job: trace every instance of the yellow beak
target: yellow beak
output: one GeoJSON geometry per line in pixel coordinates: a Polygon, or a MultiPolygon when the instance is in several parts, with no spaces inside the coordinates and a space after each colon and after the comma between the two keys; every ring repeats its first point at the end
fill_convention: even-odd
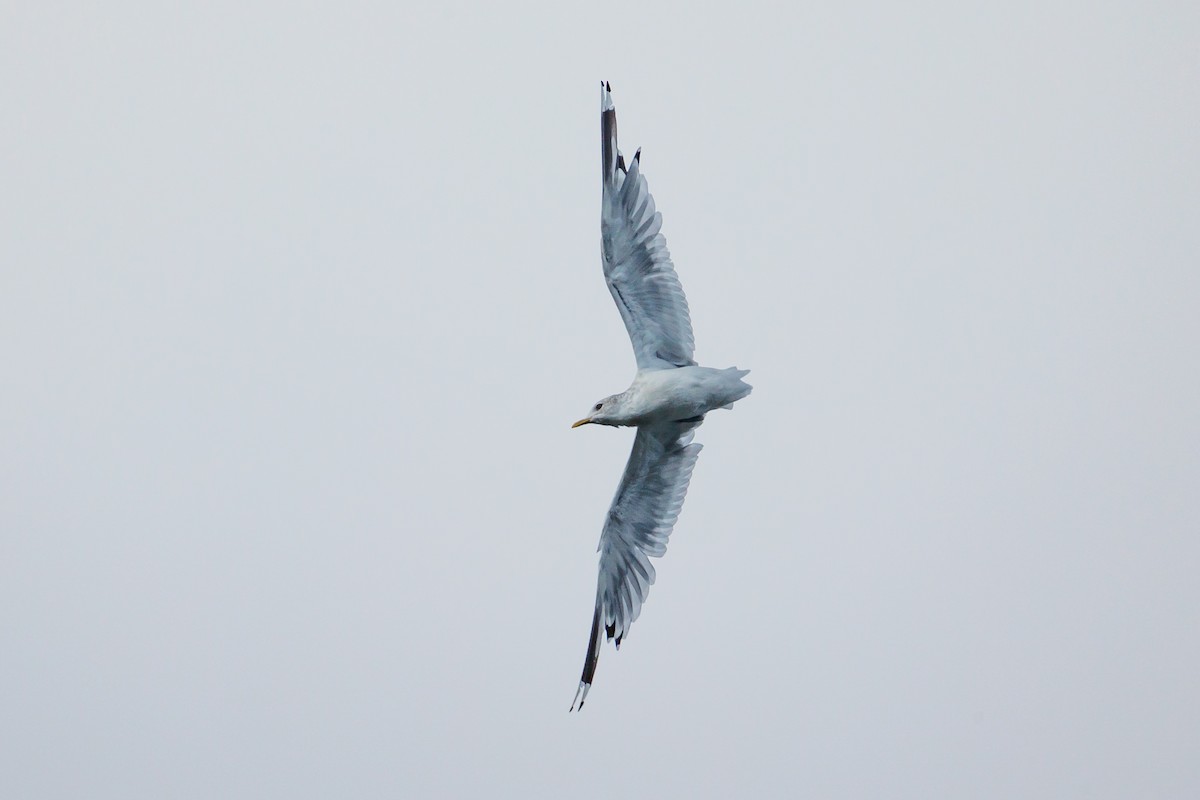
{"type": "Polygon", "coordinates": [[[592,420],[588,418],[584,418],[572,424],[571,428],[573,429],[592,422],[592,420]]]}

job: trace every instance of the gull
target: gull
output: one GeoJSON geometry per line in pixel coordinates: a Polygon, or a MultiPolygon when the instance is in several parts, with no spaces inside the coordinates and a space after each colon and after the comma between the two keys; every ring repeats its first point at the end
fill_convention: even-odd
{"type": "Polygon", "coordinates": [[[749,370],[703,368],[693,359],[694,340],[687,302],[661,231],[661,218],[641,171],[640,148],[627,165],[617,143],[616,115],[608,82],[601,84],[602,204],[601,222],[603,275],[632,341],[637,371],[629,389],[594,403],[587,416],[571,425],[635,426],[637,430],[631,453],[602,529],[596,598],[590,636],[580,683],[570,710],[582,709],[593,680],[599,656],[601,627],[619,649],[655,581],[655,570],[648,558],[662,556],[682,506],[701,444],[693,442],[694,432],[710,410],[731,409],[734,402],[750,394],[752,387],[742,380],[749,370]]]}

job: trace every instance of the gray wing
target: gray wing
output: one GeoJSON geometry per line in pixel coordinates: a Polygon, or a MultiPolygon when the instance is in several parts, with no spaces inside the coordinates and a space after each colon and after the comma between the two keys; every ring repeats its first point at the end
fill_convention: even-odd
{"type": "Polygon", "coordinates": [[[603,268],[607,284],[629,333],[639,369],[660,369],[693,365],[694,339],[686,297],[672,263],[661,228],[661,217],[640,171],[640,149],[627,167],[618,148],[616,116],[608,85],[602,83],[602,244],[603,268]]]}
{"type": "Polygon", "coordinates": [[[655,570],[648,558],[662,556],[683,504],[693,469],[703,445],[691,442],[698,423],[673,422],[639,427],[627,465],[604,524],[599,545],[600,559],[596,601],[587,654],[576,698],[581,709],[592,682],[599,657],[601,626],[608,640],[615,639],[618,648],[636,619],[655,579],[655,570]]]}

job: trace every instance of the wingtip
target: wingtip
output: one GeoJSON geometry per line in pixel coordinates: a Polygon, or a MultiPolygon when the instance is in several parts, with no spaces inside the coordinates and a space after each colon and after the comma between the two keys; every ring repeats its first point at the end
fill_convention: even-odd
{"type": "Polygon", "coordinates": [[[581,681],[577,690],[575,698],[572,703],[569,713],[575,711],[577,707],[581,711],[585,702],[587,694],[590,689],[591,684],[581,681]]]}
{"type": "Polygon", "coordinates": [[[601,81],[601,90],[602,112],[607,112],[614,109],[614,105],[611,96],[611,88],[607,81],[601,81]]]}

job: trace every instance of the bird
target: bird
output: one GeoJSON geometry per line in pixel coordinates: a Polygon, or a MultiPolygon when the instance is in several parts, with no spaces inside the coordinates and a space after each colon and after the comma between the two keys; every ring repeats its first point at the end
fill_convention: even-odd
{"type": "Polygon", "coordinates": [[[661,231],[662,221],[642,172],[640,147],[627,164],[618,146],[616,114],[609,82],[601,82],[602,207],[601,212],[602,265],[605,281],[631,339],[637,370],[629,389],[597,401],[572,428],[588,425],[631,426],[637,429],[629,459],[602,527],[596,596],[590,635],[580,682],[570,710],[582,709],[594,678],[601,646],[600,631],[619,648],[640,611],[657,574],[649,559],[661,557],[678,518],[702,444],[693,441],[695,431],[712,409],[729,409],[753,390],[742,378],[750,371],[733,367],[722,369],[699,366],[694,359],[694,338],[687,301],[661,231]]]}

